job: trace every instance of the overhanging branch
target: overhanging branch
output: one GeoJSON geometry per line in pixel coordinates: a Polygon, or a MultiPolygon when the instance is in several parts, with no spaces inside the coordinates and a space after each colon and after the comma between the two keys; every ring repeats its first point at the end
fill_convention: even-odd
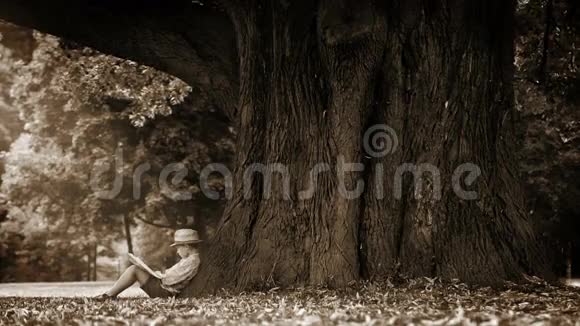
{"type": "Polygon", "coordinates": [[[32,28],[70,40],[105,53],[153,67],[182,79],[197,90],[210,93],[214,106],[223,110],[231,119],[235,114],[238,92],[238,60],[234,29],[225,13],[184,0],[180,1],[165,2],[156,0],[94,0],[90,1],[66,0],[1,0],[0,5],[0,19],[19,25],[32,28]]]}
{"type": "Polygon", "coordinates": [[[135,218],[146,224],[156,227],[161,228],[175,229],[175,225],[166,224],[158,223],[151,221],[148,220],[137,215],[135,215],[135,218]]]}

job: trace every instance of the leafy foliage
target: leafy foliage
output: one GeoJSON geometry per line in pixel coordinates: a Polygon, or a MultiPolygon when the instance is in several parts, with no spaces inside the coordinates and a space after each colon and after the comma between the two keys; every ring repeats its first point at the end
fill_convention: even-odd
{"type": "Polygon", "coordinates": [[[39,103],[49,112],[54,105],[61,105],[64,111],[98,110],[104,107],[115,112],[115,102],[127,103],[120,107],[123,113],[120,118],[129,117],[135,126],[144,126],[146,119],[152,119],[159,115],[168,116],[172,111],[171,106],[181,103],[191,90],[185,83],[175,78],[129,61],[103,55],[87,48],[71,49],[64,50],[57,38],[36,33],[37,45],[32,62],[27,63],[21,62],[15,65],[16,72],[11,94],[21,106],[29,109],[31,115],[33,110],[38,113],[37,107],[39,103]]]}
{"type": "MultiPolygon", "coordinates": [[[[27,55],[14,56],[25,43],[21,41],[11,43],[14,49],[0,46],[7,55],[0,57],[0,74],[3,93],[0,98],[24,123],[24,132],[16,139],[6,139],[13,144],[1,162],[7,166],[3,177],[2,192],[6,194],[10,213],[1,227],[3,280],[81,280],[82,272],[54,269],[71,267],[85,269],[88,251],[98,244],[99,256],[112,254],[111,242],[123,237],[122,215],[129,216],[130,221],[140,221],[170,228],[193,223],[202,231],[214,224],[221,212],[222,202],[210,201],[200,194],[197,176],[205,165],[212,162],[228,163],[233,151],[233,141],[228,122],[213,111],[204,111],[194,98],[185,99],[191,89],[180,80],[146,67],[63,42],[51,36],[33,33],[34,45],[27,55]],[[171,163],[182,163],[188,170],[188,177],[178,186],[195,194],[193,200],[176,202],[162,194],[158,180],[161,170],[171,163]],[[122,149],[124,162],[117,170],[123,174],[123,188],[119,195],[110,201],[97,198],[93,184],[102,185],[108,190],[112,187],[114,156],[122,149]],[[143,163],[151,164],[151,170],[142,178],[142,197],[133,198],[133,170],[143,163]],[[93,174],[94,168],[99,165],[109,166],[105,174],[93,174]],[[24,271],[45,270],[40,276],[24,271]],[[36,260],[28,259],[36,256],[44,258],[36,260]],[[44,251],[47,244],[51,250],[44,251]]],[[[135,248],[146,257],[151,249],[152,260],[162,264],[161,256],[169,254],[164,251],[168,230],[138,226],[134,242],[142,248],[135,248]]],[[[25,29],[10,26],[4,35],[9,38],[25,29]]]]}
{"type": "Polygon", "coordinates": [[[90,208],[69,199],[82,191],[83,186],[80,180],[77,168],[69,156],[64,154],[54,143],[44,143],[45,147],[33,148],[33,138],[25,134],[15,142],[7,159],[7,170],[5,174],[3,186],[10,201],[10,215],[8,220],[2,224],[2,235],[6,244],[16,251],[16,271],[8,269],[4,271],[6,277],[17,277],[22,280],[30,276],[35,268],[38,272],[35,278],[39,280],[57,280],[62,279],[81,280],[83,256],[96,241],[98,233],[105,238],[109,232],[100,232],[103,228],[109,229],[103,225],[98,226],[95,214],[91,214],[90,208]],[[21,243],[9,241],[19,236],[23,239],[21,243]],[[51,177],[57,175],[60,179],[58,183],[52,182],[51,177]],[[31,273],[22,273],[27,269],[31,273]]]}
{"type": "Polygon", "coordinates": [[[3,152],[9,149],[10,145],[18,136],[22,130],[23,124],[18,118],[18,111],[12,106],[12,102],[9,95],[12,81],[12,72],[11,62],[17,58],[22,60],[23,54],[15,49],[2,45],[16,43],[20,45],[16,49],[28,48],[31,44],[31,40],[30,33],[22,33],[21,28],[15,31],[15,27],[7,24],[0,23],[0,85],[4,85],[0,89],[0,115],[2,118],[0,125],[0,176],[4,173],[3,152]]]}

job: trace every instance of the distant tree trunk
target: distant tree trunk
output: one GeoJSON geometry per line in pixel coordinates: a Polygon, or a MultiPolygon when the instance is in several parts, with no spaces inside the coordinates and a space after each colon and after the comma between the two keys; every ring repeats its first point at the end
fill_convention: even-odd
{"type": "Polygon", "coordinates": [[[130,222],[128,217],[125,213],[123,216],[124,230],[127,244],[128,252],[131,253],[135,253],[133,252],[132,235],[131,237],[130,222]]]}
{"type": "MultiPolygon", "coordinates": [[[[8,210],[3,208],[4,207],[0,207],[0,223],[1,223],[7,220],[8,214],[8,210]]],[[[0,181],[1,183],[1,179],[0,181]]]]}
{"type": "Polygon", "coordinates": [[[573,263],[573,249],[572,241],[569,241],[566,247],[566,277],[568,280],[572,279],[572,275],[573,273],[572,269],[573,263]]]}
{"type": "Polygon", "coordinates": [[[97,245],[95,242],[92,246],[93,255],[92,256],[92,262],[93,266],[92,273],[92,281],[97,281],[97,260],[98,256],[97,249],[97,245]]]}
{"type": "Polygon", "coordinates": [[[210,245],[200,272],[184,295],[194,295],[226,286],[241,289],[278,285],[317,284],[343,286],[354,280],[383,278],[398,272],[411,276],[437,276],[447,279],[458,278],[471,283],[496,284],[506,279],[519,280],[525,274],[544,273],[541,255],[523,204],[522,192],[515,174],[512,141],[513,86],[513,56],[512,35],[514,2],[501,0],[406,2],[380,9],[368,1],[321,1],[319,8],[311,2],[291,3],[272,1],[252,1],[244,7],[231,7],[231,15],[237,32],[240,60],[240,94],[237,154],[233,196],[226,209],[222,224],[210,245]],[[397,132],[400,146],[389,156],[370,158],[365,155],[363,135],[369,126],[387,124],[397,132]],[[256,173],[251,184],[252,199],[244,198],[244,174],[255,163],[280,163],[288,168],[289,198],[285,198],[283,178],[275,171],[269,199],[263,194],[265,177],[256,173]],[[401,200],[393,195],[398,167],[406,163],[429,163],[438,168],[442,184],[441,199],[436,194],[437,177],[427,173],[417,177],[423,184],[421,191],[404,177],[401,200]],[[477,200],[461,200],[454,192],[453,171],[465,162],[479,166],[482,175],[470,189],[478,192],[477,200]],[[349,173],[343,179],[346,190],[356,189],[358,180],[366,182],[361,196],[346,200],[337,172],[342,161],[364,163],[364,171],[349,173]],[[310,189],[310,170],[320,163],[328,163],[332,170],[319,174],[313,198],[300,200],[300,190],[310,189]],[[377,187],[385,189],[385,198],[377,198],[377,187]],[[382,168],[382,178],[375,178],[382,168]]]}
{"type": "Polygon", "coordinates": [[[87,246],[87,260],[86,281],[91,281],[91,274],[92,276],[91,270],[92,258],[91,260],[92,251],[90,246],[87,246]]]}

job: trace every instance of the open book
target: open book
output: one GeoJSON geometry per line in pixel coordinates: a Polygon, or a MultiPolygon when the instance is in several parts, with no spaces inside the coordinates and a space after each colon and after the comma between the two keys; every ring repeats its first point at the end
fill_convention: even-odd
{"type": "Polygon", "coordinates": [[[131,263],[141,268],[147,272],[151,275],[159,279],[160,279],[164,276],[158,271],[153,271],[143,260],[136,256],[130,253],[129,252],[128,256],[131,263]]]}

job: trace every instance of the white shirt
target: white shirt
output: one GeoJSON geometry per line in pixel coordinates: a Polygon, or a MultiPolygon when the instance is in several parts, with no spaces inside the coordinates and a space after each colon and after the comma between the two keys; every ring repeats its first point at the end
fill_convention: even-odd
{"type": "Polygon", "coordinates": [[[177,263],[166,271],[161,280],[161,287],[173,293],[179,293],[189,282],[197,273],[199,268],[200,262],[199,254],[196,253],[184,258],[183,258],[177,263]]]}

